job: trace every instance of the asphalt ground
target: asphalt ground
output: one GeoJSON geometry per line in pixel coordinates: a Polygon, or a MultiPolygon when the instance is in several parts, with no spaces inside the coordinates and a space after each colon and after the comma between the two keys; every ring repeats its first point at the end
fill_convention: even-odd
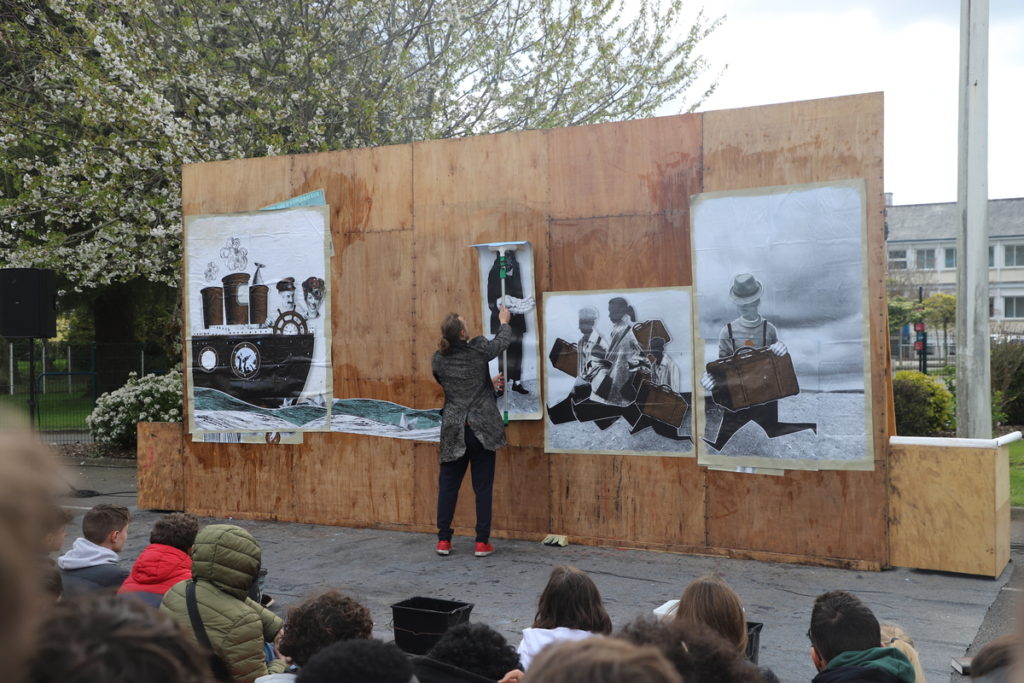
{"type": "MultiPolygon", "coordinates": [[[[951,671],[950,658],[972,653],[994,637],[1013,630],[1017,599],[1024,590],[1024,572],[1013,571],[1024,558],[1024,509],[1014,509],[1012,529],[1012,562],[998,579],[898,568],[878,573],[589,546],[548,547],[533,541],[497,540],[497,553],[484,559],[472,556],[472,537],[455,537],[453,554],[444,558],[434,554],[434,535],[304,524],[204,518],[202,523],[229,522],[245,527],[260,541],[268,574],[264,590],[275,598],[274,610],[283,615],[289,606],[322,589],[335,588],[354,596],[372,611],[377,638],[393,640],[392,604],[418,596],[473,603],[471,621],[488,623],[517,645],[522,629],[531,625],[538,597],[553,566],[568,563],[587,571],[596,583],[616,628],[680,595],[687,582],[705,573],[718,573],[736,589],[745,603],[748,620],[765,624],[760,635],[759,663],[772,668],[782,681],[809,681],[814,675],[806,633],[815,595],[837,589],[853,591],[871,607],[880,621],[899,622],[915,640],[929,681],[967,680],[951,671]]],[[[136,510],[134,460],[64,459],[66,477],[73,486],[102,495],[68,498],[65,503],[76,516],[68,530],[67,547],[79,533],[81,514],[95,503],[109,502],[127,505],[134,513],[122,562],[129,564],[146,545],[150,528],[161,512],[136,510]]]]}

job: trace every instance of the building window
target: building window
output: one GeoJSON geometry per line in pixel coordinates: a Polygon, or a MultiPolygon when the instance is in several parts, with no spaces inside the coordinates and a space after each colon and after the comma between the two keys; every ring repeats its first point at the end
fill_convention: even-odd
{"type": "Polygon", "coordinates": [[[989,307],[989,317],[992,318],[996,317],[995,312],[994,297],[988,297],[989,307]]]}
{"type": "Polygon", "coordinates": [[[956,247],[946,247],[944,250],[944,267],[948,269],[956,268],[956,247]]]}
{"type": "Polygon", "coordinates": [[[994,255],[994,246],[990,245],[988,248],[988,267],[993,269],[995,260],[994,255]]]}
{"type": "Polygon", "coordinates": [[[935,249],[920,249],[915,251],[915,265],[918,270],[936,270],[935,249]]]}
{"type": "Polygon", "coordinates": [[[900,249],[896,250],[888,250],[889,270],[898,270],[907,269],[907,251],[904,249],[900,249]]]}
{"type": "Polygon", "coordinates": [[[1024,267],[1024,245],[1020,244],[1015,245],[1004,245],[1004,266],[1009,267],[1024,267]]]}
{"type": "Polygon", "coordinates": [[[1014,297],[1004,297],[1004,318],[1024,318],[1024,296],[1018,296],[1014,297]]]}

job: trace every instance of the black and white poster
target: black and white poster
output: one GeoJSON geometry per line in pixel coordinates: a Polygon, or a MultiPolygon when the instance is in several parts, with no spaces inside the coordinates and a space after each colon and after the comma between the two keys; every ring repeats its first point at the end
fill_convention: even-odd
{"type": "Polygon", "coordinates": [[[498,305],[502,301],[512,314],[510,323],[513,339],[506,352],[491,362],[491,376],[502,373],[505,377],[505,390],[497,400],[500,411],[507,411],[509,420],[541,419],[542,413],[539,361],[539,334],[537,317],[533,254],[529,242],[520,241],[472,245],[478,250],[480,286],[482,297],[483,334],[490,337],[497,333],[500,326],[498,319],[498,305]]]}
{"type": "Polygon", "coordinates": [[[545,395],[546,399],[545,448],[550,452],[693,456],[692,429],[692,364],[691,295],[689,287],[651,289],[544,293],[545,395]]]}
{"type": "Polygon", "coordinates": [[[696,388],[699,392],[697,413],[698,453],[700,464],[775,469],[872,469],[870,390],[865,243],[865,192],[862,180],[696,195],[691,202],[695,311],[696,388]]]}
{"type": "Polygon", "coordinates": [[[191,432],[290,432],[328,429],[332,397],[330,348],[329,209],[323,206],[234,214],[186,217],[186,258],[187,391],[191,432]]]}

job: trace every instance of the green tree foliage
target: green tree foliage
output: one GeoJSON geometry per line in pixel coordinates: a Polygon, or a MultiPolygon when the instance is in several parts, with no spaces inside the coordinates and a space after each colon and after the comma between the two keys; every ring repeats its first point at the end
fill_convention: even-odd
{"type": "MultiPolygon", "coordinates": [[[[999,392],[1001,400],[1001,409],[1006,424],[1019,425],[1024,424],[1024,344],[1012,342],[991,344],[991,384],[994,395],[999,392]]],[[[993,412],[997,410],[994,399],[993,412]]]]}
{"type": "Polygon", "coordinates": [[[894,376],[893,385],[896,420],[896,433],[905,436],[934,436],[954,428],[954,401],[953,396],[940,379],[915,371],[898,371],[894,376]]]}
{"type": "MultiPolygon", "coordinates": [[[[399,143],[415,140],[598,122],[651,115],[659,106],[693,87],[708,65],[696,47],[719,23],[700,14],[689,27],[681,26],[682,0],[576,0],[570,3],[553,0],[264,0],[260,2],[156,0],[0,0],[0,265],[55,267],[79,290],[140,278],[175,285],[180,275],[180,166],[188,163],[399,143]]],[[[691,97],[691,110],[710,90],[691,97]]]]}
{"type": "Polygon", "coordinates": [[[908,323],[917,321],[921,319],[920,313],[916,303],[900,295],[893,295],[888,297],[888,320],[890,335],[894,335],[898,333],[901,328],[908,323]]]}
{"type": "Polygon", "coordinates": [[[957,300],[955,295],[943,293],[935,293],[926,298],[922,303],[921,308],[925,320],[937,334],[938,329],[942,331],[943,348],[948,348],[948,333],[951,326],[955,325],[956,319],[957,300]]]}

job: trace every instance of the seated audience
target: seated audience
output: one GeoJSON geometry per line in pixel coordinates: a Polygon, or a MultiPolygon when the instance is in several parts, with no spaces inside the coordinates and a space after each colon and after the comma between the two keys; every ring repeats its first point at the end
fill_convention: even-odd
{"type": "Polygon", "coordinates": [[[757,683],[768,680],[763,678],[757,666],[750,662],[734,645],[703,624],[691,623],[684,620],[660,621],[654,618],[640,617],[627,625],[615,636],[637,645],[651,645],[657,648],[675,668],[686,683],[757,683]]]}
{"type": "Polygon", "coordinates": [[[586,573],[574,567],[562,565],[554,568],[540,597],[532,627],[524,629],[522,640],[517,650],[524,670],[528,670],[532,660],[541,650],[552,643],[564,640],[578,640],[595,635],[607,635],[611,633],[612,625],[595,584],[586,573]]]}
{"type": "Polygon", "coordinates": [[[882,645],[886,647],[893,647],[904,653],[914,668],[915,674],[915,683],[926,683],[925,675],[913,640],[900,625],[888,622],[884,622],[879,625],[882,638],[882,645]]]}
{"type": "Polygon", "coordinates": [[[515,650],[502,635],[486,624],[478,623],[469,623],[455,626],[445,632],[425,656],[413,658],[413,666],[420,683],[493,683],[504,677],[507,673],[520,667],[519,658],[515,650]]]}
{"type": "Polygon", "coordinates": [[[296,683],[409,683],[415,680],[411,660],[393,643],[384,643],[374,639],[364,640],[360,639],[339,642],[328,646],[313,656],[300,670],[296,683]]]}
{"type": "Polygon", "coordinates": [[[75,600],[58,603],[49,613],[41,628],[38,648],[30,659],[27,681],[31,683],[138,683],[206,683],[210,678],[205,660],[196,644],[169,618],[136,601],[127,601],[105,593],[94,593],[75,600]]]}
{"type": "Polygon", "coordinates": [[[98,504],[85,513],[82,524],[83,537],[77,538],[68,552],[58,558],[57,565],[62,572],[63,596],[67,598],[98,590],[119,587],[128,576],[129,570],[119,565],[119,555],[126,541],[130,515],[127,507],[111,504],[98,504]]]}
{"type": "Polygon", "coordinates": [[[567,641],[554,644],[540,653],[522,680],[527,683],[682,683],[682,679],[670,662],[654,647],[649,645],[639,646],[614,638],[588,638],[580,641],[567,641]]]}
{"type": "Polygon", "coordinates": [[[995,683],[1008,683],[1012,680],[1011,669],[1020,641],[1016,634],[1008,634],[997,638],[984,645],[973,657],[971,663],[970,675],[972,682],[995,683]]]}
{"type": "Polygon", "coordinates": [[[819,672],[813,683],[844,683],[850,681],[875,681],[883,683],[914,683],[914,669],[907,657],[896,648],[882,647],[879,623],[869,608],[855,596],[845,591],[832,591],[818,596],[813,607],[808,634],[812,644],[811,659],[819,672]]]}
{"type": "Polygon", "coordinates": [[[289,610],[277,644],[278,652],[291,663],[290,670],[284,673],[268,674],[257,679],[255,683],[286,683],[295,679],[296,673],[312,656],[327,646],[340,641],[372,638],[373,621],[369,610],[355,600],[336,591],[328,591],[309,598],[301,604],[289,610]]]}
{"type": "Polygon", "coordinates": [[[261,548],[250,533],[235,525],[215,524],[204,527],[196,536],[192,557],[192,580],[178,582],[165,594],[159,609],[172,616],[184,630],[202,644],[207,640],[214,654],[221,660],[235,680],[248,682],[266,674],[284,672],[288,664],[282,659],[276,659],[268,665],[264,653],[264,641],[273,641],[282,624],[281,619],[247,596],[250,585],[257,577],[261,562],[261,548]],[[188,607],[189,593],[193,593],[200,623],[193,624],[188,607]]]}
{"type": "Polygon", "coordinates": [[[117,593],[134,597],[155,608],[159,607],[164,594],[176,583],[191,578],[192,559],[189,554],[195,541],[198,530],[198,519],[194,514],[176,512],[166,515],[155,523],[150,535],[150,544],[144,549],[135,562],[129,575],[117,593]]]}

